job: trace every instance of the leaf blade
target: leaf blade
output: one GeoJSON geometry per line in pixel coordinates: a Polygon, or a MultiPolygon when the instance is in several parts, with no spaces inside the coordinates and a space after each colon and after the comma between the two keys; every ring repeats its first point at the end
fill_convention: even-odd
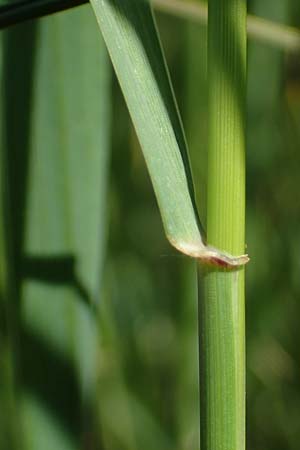
{"type": "Polygon", "coordinates": [[[211,247],[205,247],[204,235],[196,209],[192,179],[186,142],[163,53],[149,1],[132,0],[91,0],[92,5],[105,41],[143,151],[156,196],[166,234],[171,244],[181,252],[209,263],[224,266],[235,266],[246,263],[249,259],[245,256],[234,258],[211,247]]]}

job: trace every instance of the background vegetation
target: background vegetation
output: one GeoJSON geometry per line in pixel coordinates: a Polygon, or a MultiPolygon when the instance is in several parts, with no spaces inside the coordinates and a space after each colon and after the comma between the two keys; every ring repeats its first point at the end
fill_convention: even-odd
{"type": "MultiPolygon", "coordinates": [[[[12,28],[1,33],[1,136],[0,313],[0,449],[71,450],[78,449],[127,450],[193,450],[199,448],[197,301],[194,263],[171,248],[165,239],[156,203],[139,146],[90,7],[82,7],[12,28]]],[[[247,435],[249,449],[298,450],[300,437],[299,419],[300,397],[299,331],[300,301],[300,207],[299,184],[300,158],[300,55],[250,40],[248,49],[247,150],[247,243],[251,261],[246,270],[247,316],[247,435]]],[[[200,214],[205,224],[207,124],[206,28],[168,15],[157,14],[158,24],[189,143],[200,214]]],[[[300,8],[297,0],[252,0],[247,3],[250,13],[278,22],[300,27],[300,8]]]]}

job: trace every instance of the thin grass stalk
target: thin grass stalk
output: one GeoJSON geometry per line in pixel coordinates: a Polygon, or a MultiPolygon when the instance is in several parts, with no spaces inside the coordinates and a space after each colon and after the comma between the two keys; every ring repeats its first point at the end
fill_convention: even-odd
{"type": "MultiPolygon", "coordinates": [[[[245,134],[246,46],[246,0],[210,0],[208,24],[209,131],[207,229],[208,243],[229,252],[240,253],[244,251],[245,191],[245,134]]],[[[244,350],[245,338],[244,313],[244,269],[241,267],[232,271],[224,269],[206,268],[204,274],[204,297],[199,300],[200,352],[200,380],[201,450],[243,450],[245,446],[245,354],[244,350]]]]}

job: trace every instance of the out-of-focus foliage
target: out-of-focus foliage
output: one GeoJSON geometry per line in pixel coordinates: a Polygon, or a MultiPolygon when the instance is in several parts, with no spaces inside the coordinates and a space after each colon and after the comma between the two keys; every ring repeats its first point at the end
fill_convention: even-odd
{"type": "MultiPolygon", "coordinates": [[[[172,250],[166,241],[144,161],[116,80],[108,81],[109,66],[94,19],[85,6],[4,33],[1,42],[2,121],[1,209],[11,220],[1,218],[0,424],[0,449],[46,449],[157,450],[196,450],[199,446],[197,307],[195,268],[193,262],[172,250]],[[106,174],[108,135],[110,139],[110,176],[106,174]],[[6,279],[16,280],[13,291],[7,292],[6,279]],[[5,187],[9,177],[10,196],[5,187]],[[14,245],[7,246],[12,236],[14,245]]],[[[289,55],[270,47],[249,42],[248,65],[247,241],[251,261],[247,268],[247,393],[248,447],[252,450],[298,450],[300,438],[299,418],[300,400],[299,326],[300,306],[300,196],[298,190],[300,171],[300,74],[299,55],[289,55]]],[[[157,18],[189,144],[200,214],[205,224],[206,104],[206,29],[164,15],[157,18]]],[[[297,0],[252,0],[248,2],[250,13],[300,27],[300,9],[297,0]]]]}
{"type": "MultiPolygon", "coordinates": [[[[15,448],[34,449],[73,449],[86,440],[97,440],[96,413],[97,409],[98,321],[96,309],[100,301],[100,287],[102,280],[107,221],[108,140],[110,125],[110,91],[108,59],[91,10],[88,6],[8,30],[2,37],[3,60],[2,131],[2,184],[9,187],[1,192],[7,208],[3,219],[2,236],[12,254],[9,263],[3,256],[1,264],[10,268],[14,293],[9,298],[4,294],[2,300],[6,315],[8,343],[16,349],[14,369],[16,382],[15,399],[10,401],[18,412],[18,425],[15,417],[6,418],[7,404],[0,410],[10,424],[10,432],[4,427],[8,439],[3,448],[13,448],[16,433],[20,435],[15,448]]],[[[3,360],[3,365],[10,364],[9,360],[3,360]]],[[[4,353],[7,346],[3,340],[4,353]]]]}
{"type": "MultiPolygon", "coordinates": [[[[273,49],[249,44],[248,134],[248,201],[247,230],[249,250],[253,256],[248,272],[247,328],[248,332],[248,410],[249,448],[260,448],[277,449],[282,448],[297,449],[300,436],[297,414],[300,404],[299,363],[299,327],[298,322],[300,291],[299,253],[300,233],[299,223],[300,211],[300,198],[297,187],[299,178],[300,116],[300,76],[299,55],[285,55],[273,49]]],[[[251,4],[252,11],[259,15],[284,23],[300,25],[300,10],[297,2],[263,1],[257,0],[251,4]]]]}

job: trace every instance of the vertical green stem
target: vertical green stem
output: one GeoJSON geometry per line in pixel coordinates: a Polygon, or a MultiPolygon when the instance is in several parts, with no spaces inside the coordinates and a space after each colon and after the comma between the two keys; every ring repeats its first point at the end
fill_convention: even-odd
{"type": "MultiPolygon", "coordinates": [[[[208,243],[233,254],[240,254],[244,252],[245,203],[245,120],[246,38],[246,0],[210,0],[208,26],[209,132],[207,226],[208,243]]],[[[240,268],[234,271],[210,269],[206,269],[204,275],[204,298],[199,300],[200,332],[200,378],[201,450],[243,450],[245,446],[245,367],[244,284],[244,269],[240,268]]]]}

